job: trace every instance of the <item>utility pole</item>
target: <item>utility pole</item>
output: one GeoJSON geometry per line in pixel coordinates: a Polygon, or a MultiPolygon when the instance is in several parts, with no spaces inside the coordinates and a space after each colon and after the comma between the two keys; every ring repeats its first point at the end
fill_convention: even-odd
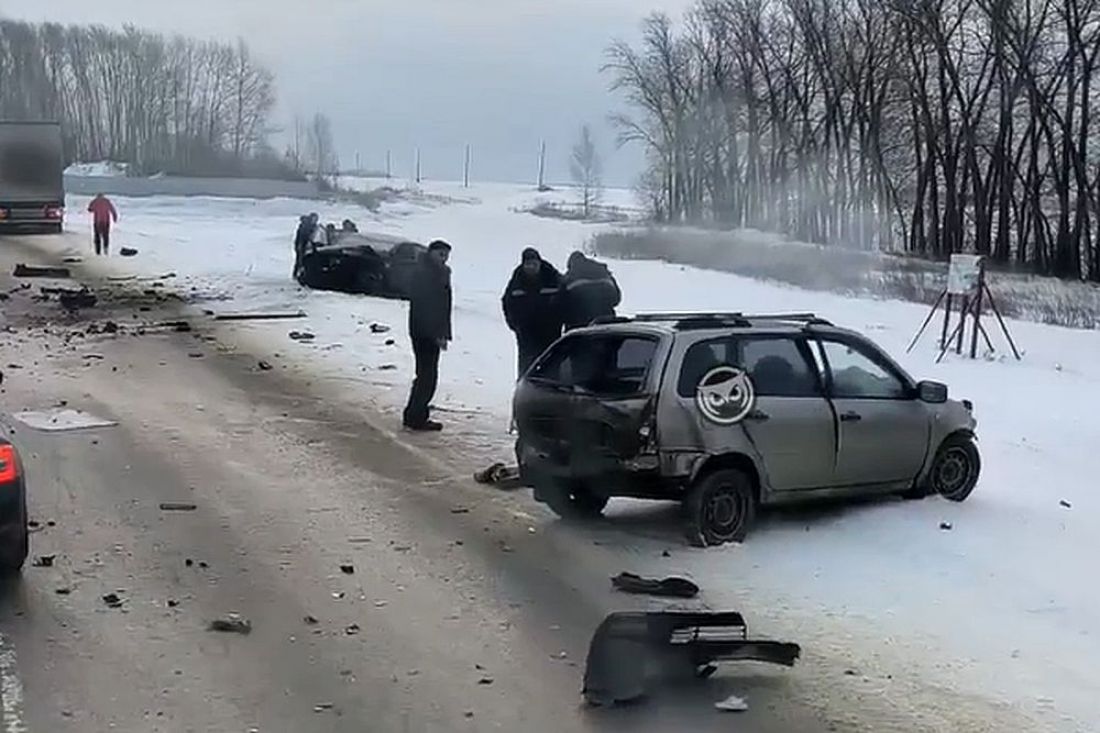
{"type": "Polygon", "coordinates": [[[544,140],[541,141],[540,150],[538,170],[538,190],[543,191],[545,188],[544,176],[545,168],[545,161],[546,145],[544,140]]]}
{"type": "Polygon", "coordinates": [[[386,152],[385,163],[385,176],[388,180],[392,177],[391,162],[391,152],[388,148],[386,152]]]}
{"type": "Polygon", "coordinates": [[[355,155],[355,172],[357,176],[362,169],[361,166],[360,156],[360,152],[356,150],[355,155]]]}
{"type": "Polygon", "coordinates": [[[417,147],[415,150],[415,180],[418,185],[421,181],[421,158],[420,149],[417,147]]]}
{"type": "Polygon", "coordinates": [[[469,144],[466,144],[465,149],[463,180],[464,189],[469,187],[471,155],[471,149],[469,144]]]}

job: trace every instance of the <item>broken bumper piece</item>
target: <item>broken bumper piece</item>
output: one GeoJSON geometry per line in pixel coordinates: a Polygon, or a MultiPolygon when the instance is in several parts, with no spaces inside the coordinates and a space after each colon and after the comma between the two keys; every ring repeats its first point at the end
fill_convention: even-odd
{"type": "Polygon", "coordinates": [[[590,644],[586,666],[583,693],[589,704],[602,705],[630,702],[646,696],[653,681],[661,676],[680,675],[708,676],[714,672],[713,663],[725,661],[750,660],[792,667],[801,654],[799,644],[748,639],[745,620],[738,612],[616,612],[607,616],[597,629],[590,644]]]}

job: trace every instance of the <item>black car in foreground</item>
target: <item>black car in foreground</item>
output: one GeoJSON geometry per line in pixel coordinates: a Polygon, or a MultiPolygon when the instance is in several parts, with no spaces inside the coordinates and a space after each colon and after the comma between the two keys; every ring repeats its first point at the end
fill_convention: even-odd
{"type": "Polygon", "coordinates": [[[27,510],[23,467],[16,449],[0,432],[0,573],[17,573],[21,570],[29,551],[29,540],[27,510]]]}

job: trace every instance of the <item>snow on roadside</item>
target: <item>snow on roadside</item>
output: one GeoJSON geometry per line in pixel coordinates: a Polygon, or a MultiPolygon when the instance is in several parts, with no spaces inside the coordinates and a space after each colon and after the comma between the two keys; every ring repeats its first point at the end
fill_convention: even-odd
{"type": "Polygon", "coordinates": [[[129,164],[110,161],[101,161],[86,163],[74,163],[64,170],[64,174],[68,176],[81,177],[122,177],[128,175],[129,164]]]}
{"type": "MultiPolygon", "coordinates": [[[[1012,334],[1026,352],[1024,362],[1013,361],[999,332],[990,332],[1001,353],[991,361],[951,358],[936,366],[931,333],[910,356],[902,352],[927,312],[922,306],[813,293],[729,275],[654,262],[626,261],[611,263],[625,293],[624,310],[679,310],[812,311],[871,335],[919,377],[947,381],[954,395],[974,400],[985,466],[983,479],[969,502],[889,502],[766,516],[745,545],[701,552],[678,551],[667,569],[694,575],[712,605],[736,607],[746,597],[758,608],[783,609],[764,616],[778,630],[798,619],[802,642],[851,654],[876,665],[1034,715],[1047,730],[1086,730],[1100,718],[1098,657],[1100,653],[1100,585],[1095,580],[1100,544],[1100,502],[1093,487],[1100,468],[1100,422],[1094,410],[1100,393],[1100,334],[1011,321],[1012,334]],[[938,529],[941,521],[952,522],[951,532],[938,529]]],[[[154,198],[116,201],[122,215],[114,246],[135,246],[140,256],[111,262],[112,268],[152,275],[175,270],[177,287],[222,290],[234,298],[216,309],[303,308],[318,339],[312,344],[290,344],[281,334],[271,348],[308,363],[318,375],[346,380],[397,424],[411,372],[403,303],[301,290],[290,279],[292,237],[297,215],[320,204],[285,200],[259,202],[211,199],[154,198]],[[374,322],[392,325],[390,334],[370,333],[374,322]]],[[[532,244],[558,265],[599,227],[517,213],[539,196],[519,186],[430,184],[417,196],[387,203],[377,215],[347,206],[321,206],[322,220],[355,219],[361,227],[427,240],[440,236],[453,243],[456,343],[444,357],[439,397],[450,459],[471,468],[490,458],[511,455],[507,429],[514,368],[513,341],[499,313],[499,296],[521,248],[532,244]]],[[[638,546],[666,545],[675,533],[650,521],[668,514],[643,502],[612,502],[607,527],[638,546]]],[[[82,211],[86,200],[70,196],[69,211],[82,211]]],[[[270,326],[242,327],[270,335],[270,326]]]]}

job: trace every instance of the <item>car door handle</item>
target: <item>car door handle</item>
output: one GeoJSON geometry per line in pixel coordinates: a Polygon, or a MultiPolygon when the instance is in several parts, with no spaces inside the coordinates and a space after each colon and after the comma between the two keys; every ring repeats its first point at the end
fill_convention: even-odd
{"type": "Polygon", "coordinates": [[[762,410],[756,409],[749,413],[746,417],[746,419],[754,421],[759,421],[761,422],[765,421],[770,420],[770,415],[762,410]]]}
{"type": "Polygon", "coordinates": [[[862,416],[855,412],[850,411],[843,413],[840,417],[841,422],[857,422],[862,420],[862,416]]]}

